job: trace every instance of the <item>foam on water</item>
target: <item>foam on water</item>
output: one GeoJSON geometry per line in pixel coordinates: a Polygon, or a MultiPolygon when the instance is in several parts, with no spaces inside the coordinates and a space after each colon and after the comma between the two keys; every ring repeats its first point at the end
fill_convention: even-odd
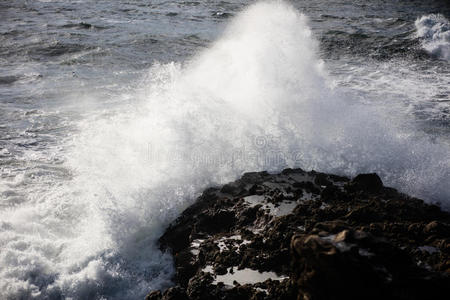
{"type": "Polygon", "coordinates": [[[355,101],[348,92],[332,88],[323,63],[316,57],[317,45],[307,24],[307,18],[283,2],[263,2],[251,6],[234,19],[216,43],[185,64],[155,64],[143,80],[140,88],[129,95],[118,96],[129,100],[119,112],[95,114],[79,123],[80,134],[68,143],[65,166],[71,173],[71,180],[59,182],[49,189],[30,193],[26,203],[0,211],[0,298],[13,299],[21,298],[132,299],[142,297],[150,290],[167,286],[173,271],[170,256],[159,251],[155,242],[167,224],[207,186],[228,182],[248,171],[268,170],[275,171],[290,166],[349,175],[365,172],[378,172],[386,184],[431,201],[443,201],[450,196],[450,146],[436,138],[424,137],[400,118],[385,115],[386,110],[355,101]]]}
{"type": "Polygon", "coordinates": [[[433,55],[445,60],[450,61],[450,23],[443,15],[439,14],[431,14],[429,15],[425,15],[418,19],[415,23],[417,30],[417,35],[423,40],[422,44],[424,49],[433,55]]]}

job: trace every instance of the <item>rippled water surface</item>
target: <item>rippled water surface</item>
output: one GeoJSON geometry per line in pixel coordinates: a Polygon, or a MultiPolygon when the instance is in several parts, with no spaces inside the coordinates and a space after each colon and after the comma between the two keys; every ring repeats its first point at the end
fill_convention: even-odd
{"type": "Polygon", "coordinates": [[[246,171],[277,170],[290,166],[352,176],[360,172],[378,172],[386,184],[444,207],[450,208],[450,6],[447,1],[402,1],[386,0],[356,1],[75,1],[18,1],[0,1],[0,299],[142,299],[149,290],[168,286],[173,272],[170,256],[159,251],[155,242],[168,223],[206,187],[233,180],[246,171]]]}

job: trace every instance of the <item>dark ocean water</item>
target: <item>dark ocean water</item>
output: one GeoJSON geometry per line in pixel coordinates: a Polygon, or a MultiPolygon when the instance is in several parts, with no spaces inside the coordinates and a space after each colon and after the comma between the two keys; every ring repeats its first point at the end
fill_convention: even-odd
{"type": "Polygon", "coordinates": [[[378,172],[386,184],[449,209],[450,204],[450,6],[447,0],[425,1],[278,1],[272,2],[230,1],[23,1],[0,1],[0,299],[141,299],[149,290],[168,286],[173,271],[170,256],[159,252],[155,241],[166,225],[206,187],[232,180],[246,171],[269,170],[274,172],[290,165],[351,176],[361,172],[378,172]]]}

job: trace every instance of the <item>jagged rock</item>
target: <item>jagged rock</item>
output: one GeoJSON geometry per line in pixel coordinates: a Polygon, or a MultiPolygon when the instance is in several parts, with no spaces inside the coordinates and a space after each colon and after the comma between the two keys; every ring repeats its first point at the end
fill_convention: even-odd
{"type": "Polygon", "coordinates": [[[153,291],[148,294],[145,298],[145,300],[158,300],[162,299],[162,295],[161,291],[157,290],[158,291],[153,291]]]}
{"type": "Polygon", "coordinates": [[[407,253],[389,244],[381,239],[377,239],[363,231],[345,230],[334,236],[319,237],[318,235],[297,235],[292,238],[291,245],[293,256],[293,279],[297,284],[299,299],[415,299],[442,299],[449,292],[448,278],[436,277],[421,269],[411,260],[407,253]]]}
{"type": "Polygon", "coordinates": [[[168,289],[162,294],[160,291],[154,291],[147,295],[145,299],[146,300],[184,300],[188,298],[188,297],[185,290],[179,286],[175,286],[168,289]]]}
{"type": "Polygon", "coordinates": [[[350,185],[351,189],[355,190],[361,190],[374,193],[379,191],[382,189],[383,185],[382,181],[379,176],[375,173],[371,173],[369,174],[360,174],[355,177],[351,182],[350,185]]]}
{"type": "Polygon", "coordinates": [[[449,294],[450,280],[450,215],[434,205],[425,204],[422,200],[409,197],[383,185],[377,174],[360,174],[352,180],[339,176],[298,169],[287,169],[279,174],[269,174],[265,172],[246,173],[238,180],[219,188],[208,188],[166,231],[160,239],[161,250],[170,250],[174,257],[176,272],[173,279],[177,285],[162,293],[158,291],[148,294],[147,299],[377,299],[440,299],[449,294]]]}

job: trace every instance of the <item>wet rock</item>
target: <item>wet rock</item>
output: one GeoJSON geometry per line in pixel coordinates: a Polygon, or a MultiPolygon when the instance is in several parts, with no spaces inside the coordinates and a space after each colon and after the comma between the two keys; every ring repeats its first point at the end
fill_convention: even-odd
{"type": "Polygon", "coordinates": [[[381,190],[383,186],[383,184],[379,176],[375,173],[372,173],[368,174],[360,174],[355,177],[351,182],[349,187],[353,190],[361,190],[373,193],[381,190]]]}
{"type": "Polygon", "coordinates": [[[164,292],[163,299],[164,300],[183,300],[187,298],[187,296],[185,290],[179,286],[175,286],[175,287],[170,288],[164,292]]]}
{"type": "Polygon", "coordinates": [[[161,249],[173,253],[176,272],[173,279],[176,285],[164,292],[156,291],[149,294],[146,299],[438,299],[449,293],[450,259],[450,215],[436,206],[426,204],[421,200],[409,197],[383,185],[377,174],[360,174],[352,180],[344,177],[299,169],[287,169],[279,174],[269,174],[265,172],[246,173],[240,179],[218,188],[209,188],[171,224],[160,239],[161,249]]]}
{"type": "Polygon", "coordinates": [[[321,195],[321,199],[326,202],[333,201],[345,201],[349,200],[349,199],[346,194],[337,187],[333,185],[330,185],[325,187],[326,188],[322,190],[321,195]]]}
{"type": "Polygon", "coordinates": [[[333,186],[332,182],[329,180],[327,175],[322,173],[318,173],[320,174],[317,174],[314,180],[314,183],[319,186],[323,186],[327,187],[329,186],[333,186]]]}
{"type": "Polygon", "coordinates": [[[157,290],[158,291],[153,291],[146,296],[145,299],[146,300],[160,300],[162,299],[162,295],[161,291],[157,290]]]}
{"type": "Polygon", "coordinates": [[[433,278],[430,274],[420,269],[410,258],[407,253],[381,240],[376,239],[365,232],[359,231],[344,230],[332,238],[325,238],[314,235],[297,235],[292,238],[291,247],[293,255],[293,279],[298,290],[299,299],[421,299],[429,297],[429,299],[441,299],[449,289],[448,284],[448,278],[437,276],[433,278]]]}
{"type": "Polygon", "coordinates": [[[437,221],[432,221],[425,226],[424,231],[427,234],[437,234],[441,235],[450,236],[450,228],[447,224],[443,224],[437,221]]]}
{"type": "Polygon", "coordinates": [[[185,289],[184,289],[179,286],[175,286],[168,289],[162,294],[160,291],[154,291],[152,292],[146,296],[145,300],[183,300],[187,299],[187,295],[185,289]]]}
{"type": "Polygon", "coordinates": [[[235,216],[235,212],[230,210],[220,209],[219,210],[209,211],[206,213],[200,215],[198,220],[195,224],[195,228],[198,230],[200,227],[202,232],[213,233],[223,231],[227,231],[234,225],[236,221],[235,216]]]}

